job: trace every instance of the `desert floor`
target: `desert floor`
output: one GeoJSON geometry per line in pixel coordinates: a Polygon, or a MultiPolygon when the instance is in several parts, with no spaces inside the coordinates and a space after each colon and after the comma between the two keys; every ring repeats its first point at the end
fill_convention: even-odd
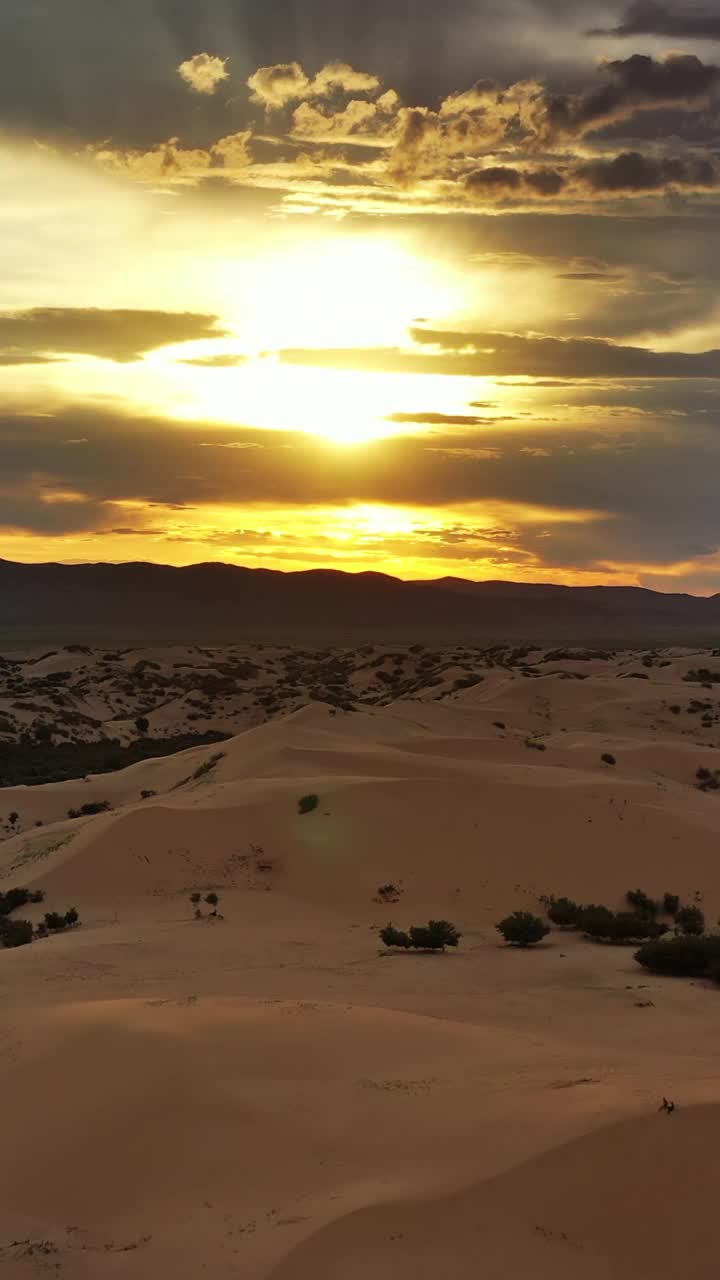
{"type": "MultiPolygon", "coordinates": [[[[493,925],[516,906],[538,911],[543,893],[620,906],[628,888],[700,902],[711,928],[720,916],[720,794],[696,787],[697,768],[719,769],[720,657],[688,650],[601,656],[460,653],[391,655],[371,651],[322,654],[203,652],[201,695],[189,680],[165,702],[151,690],[108,696],[108,665],[170,678],[190,656],[168,651],[129,654],[108,664],[97,654],[9,655],[7,701],[41,704],[31,682],[60,671],[70,706],[54,705],[52,725],[85,706],[95,740],[109,736],[112,716],[129,742],[133,717],[186,732],[188,708],[202,696],[206,724],[234,737],[109,774],[0,790],[0,889],[20,884],[45,890],[46,902],[19,915],[78,907],[82,927],[0,955],[2,1142],[0,1146],[0,1276],[21,1280],[57,1273],[68,1280],[231,1277],[253,1280],[437,1280],[502,1280],[528,1270],[541,1277],[664,1280],[691,1266],[697,1280],[717,1280],[715,1154],[720,1136],[720,990],[708,984],[652,977],[633,961],[633,949],[598,945],[558,931],[527,952],[505,947],[493,925]],[[458,951],[434,955],[383,952],[378,927],[426,922],[430,917],[451,919],[464,934],[458,951]],[[250,693],[213,692],[207,674],[237,662],[255,666],[250,693]],[[219,893],[221,918],[195,919],[190,893],[219,893]],[[112,806],[93,817],[67,818],[86,803],[112,806]],[[657,1113],[663,1095],[678,1103],[674,1116],[657,1113]],[[319,807],[302,815],[297,802],[317,794],[319,807]],[[396,885],[393,903],[378,901],[378,887],[396,885]],[[333,688],[317,668],[335,664],[333,688]],[[273,701],[258,704],[258,684],[273,701]]],[[[31,736],[50,713],[16,709],[0,746],[31,736]]],[[[89,733],[69,716],[64,735],[41,731],[38,748],[89,733]]]]}

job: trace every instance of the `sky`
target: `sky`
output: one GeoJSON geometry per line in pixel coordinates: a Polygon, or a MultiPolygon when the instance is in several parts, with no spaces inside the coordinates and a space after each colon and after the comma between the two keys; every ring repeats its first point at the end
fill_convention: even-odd
{"type": "Polygon", "coordinates": [[[458,577],[646,586],[663,591],[720,592],[720,252],[720,15],[712,3],[660,0],[271,0],[4,0],[0,46],[0,557],[25,561],[151,561],[179,565],[213,560],[286,570],[326,567],[418,578],[458,577]]]}

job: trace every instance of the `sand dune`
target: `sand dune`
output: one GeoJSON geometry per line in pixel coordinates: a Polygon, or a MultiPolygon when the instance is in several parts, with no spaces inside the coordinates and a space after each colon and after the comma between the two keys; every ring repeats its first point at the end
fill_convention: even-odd
{"type": "Polygon", "coordinates": [[[693,1273],[708,1278],[716,1273],[713,1152],[720,1135],[720,1106],[695,1107],[673,1116],[667,1126],[656,1117],[629,1120],[606,1127],[514,1168],[511,1172],[450,1197],[388,1203],[348,1214],[298,1247],[273,1273],[274,1280],[328,1280],[332,1277],[430,1280],[439,1272],[469,1279],[479,1274],[495,1280],[529,1271],[542,1277],[674,1277],[685,1270],[691,1249],[693,1273]]]}
{"type": "Polygon", "coordinates": [[[619,906],[631,886],[701,901],[710,924],[720,915],[720,797],[695,788],[696,768],[717,766],[712,730],[688,706],[698,697],[714,722],[716,697],[683,679],[710,656],[672,653],[636,681],[617,677],[641,665],[635,655],[577,665],[588,678],[526,676],[521,669],[487,666],[480,684],[437,686],[346,712],[318,700],[239,732],[229,740],[79,780],[1,789],[0,888],[20,883],[46,890],[46,903],[27,914],[77,905],[84,925],[68,934],[0,955],[3,1036],[0,1075],[6,1105],[0,1161],[0,1275],[41,1277],[59,1266],[68,1279],[212,1275],[289,1280],[501,1276],[531,1268],[541,1276],[664,1277],[684,1266],[689,1239],[699,1276],[714,1276],[710,1158],[720,1110],[716,1071],[715,992],[708,985],[651,978],[634,964],[631,952],[555,932],[537,952],[511,952],[500,944],[494,921],[516,906],[537,910],[541,893],[564,894],[619,906]],[[464,933],[459,952],[437,957],[381,954],[377,931],[389,917],[405,926],[432,916],[451,918],[464,933]],[[194,920],[189,894],[218,891],[222,919],[194,920]],[[67,819],[67,811],[101,801],[111,808],[94,816],[67,819]],[[378,886],[391,882],[399,889],[392,906],[377,901],[378,886]],[[678,1099],[675,1117],[656,1114],[664,1093],[678,1099]],[[302,816],[298,800],[317,793],[318,808],[302,816]]]}

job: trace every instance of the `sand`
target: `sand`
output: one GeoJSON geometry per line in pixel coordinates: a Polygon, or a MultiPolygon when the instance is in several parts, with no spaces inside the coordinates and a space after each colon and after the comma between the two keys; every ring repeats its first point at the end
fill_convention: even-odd
{"type": "MultiPolygon", "coordinates": [[[[687,709],[692,699],[719,699],[682,679],[693,667],[718,665],[709,654],[671,651],[649,669],[632,653],[586,663],[525,661],[543,676],[463,659],[484,681],[457,690],[456,654],[445,654],[449,680],[346,713],[317,700],[246,726],[226,742],[76,781],[0,790],[0,815],[18,812],[17,833],[2,824],[0,886],[43,887],[47,902],[20,915],[78,906],[83,924],[70,933],[0,954],[2,1142],[0,1149],[0,1276],[146,1279],[160,1275],[329,1280],[507,1277],[530,1269],[543,1280],[671,1277],[689,1262],[700,1280],[716,1276],[712,1162],[720,1126],[715,987],[651,976],[634,963],[632,949],[601,946],[556,931],[533,952],[504,947],[494,922],[516,906],[538,911],[542,893],[620,904],[629,887],[700,901],[711,927],[720,915],[720,796],[695,788],[696,769],[720,767],[714,730],[687,709]],[[390,918],[402,928],[433,916],[451,918],[464,934],[458,953],[434,956],[383,953],[377,931],[390,918]],[[190,892],[219,893],[221,918],[194,920],[190,892]],[[68,809],[102,799],[113,807],[94,817],[67,819],[68,809]],[[377,888],[392,881],[400,892],[392,905],[377,902],[377,888]],[[317,793],[319,807],[302,817],[297,800],[317,793]],[[664,1094],[678,1103],[673,1117],[656,1111],[664,1094]]],[[[367,655],[355,655],[354,680],[360,687],[367,655]]],[[[151,659],[170,668],[178,657],[157,650],[151,659]]]]}

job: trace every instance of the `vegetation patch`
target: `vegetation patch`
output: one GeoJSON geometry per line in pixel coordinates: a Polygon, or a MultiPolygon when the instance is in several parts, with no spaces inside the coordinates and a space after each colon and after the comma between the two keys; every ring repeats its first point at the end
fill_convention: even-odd
{"type": "Polygon", "coordinates": [[[451,922],[430,920],[427,926],[411,926],[407,932],[398,930],[390,923],[380,932],[381,941],[388,948],[432,952],[445,951],[447,947],[457,948],[462,936],[451,922]]]}

